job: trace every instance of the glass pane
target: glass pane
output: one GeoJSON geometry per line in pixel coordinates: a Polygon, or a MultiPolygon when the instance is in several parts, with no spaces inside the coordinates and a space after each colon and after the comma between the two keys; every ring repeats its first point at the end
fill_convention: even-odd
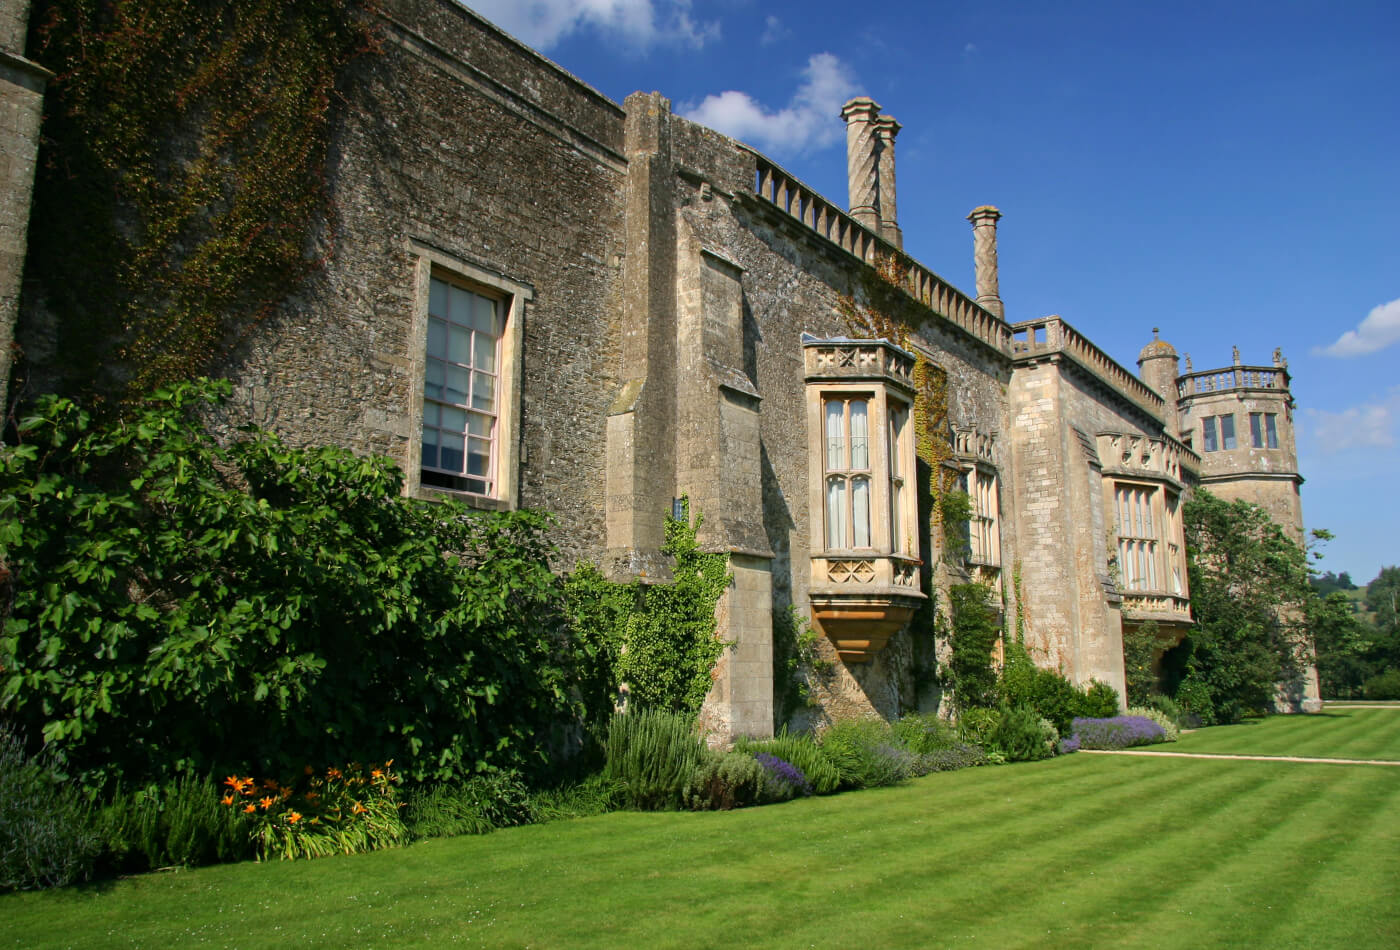
{"type": "Polygon", "coordinates": [[[850,405],[851,469],[856,470],[869,470],[868,445],[868,429],[867,402],[863,400],[851,400],[850,405]]]}
{"type": "Polygon", "coordinates": [[[468,414],[468,425],[467,432],[471,435],[489,438],[492,433],[492,429],[493,421],[492,417],[473,412],[468,414]]]}
{"type": "Polygon", "coordinates": [[[444,431],[441,435],[441,467],[455,472],[463,472],[464,444],[464,437],[460,434],[444,431]]]}
{"type": "Polygon", "coordinates": [[[467,414],[464,410],[447,406],[443,406],[441,410],[441,424],[444,430],[455,433],[460,433],[466,430],[467,414]]]}
{"type": "Polygon", "coordinates": [[[445,358],[447,354],[447,325],[444,321],[436,319],[430,319],[428,324],[427,345],[427,355],[431,357],[445,358]]]}
{"type": "Polygon", "coordinates": [[[1275,417],[1275,414],[1266,414],[1265,417],[1267,441],[1267,447],[1273,449],[1278,448],[1278,441],[1275,417]]]}
{"type": "Polygon", "coordinates": [[[450,300],[450,318],[453,323],[470,326],[473,299],[475,295],[465,289],[455,286],[449,286],[450,300]]]}
{"type": "Polygon", "coordinates": [[[865,478],[852,479],[853,537],[853,547],[864,548],[871,546],[870,531],[870,481],[865,478]]]}
{"type": "Polygon", "coordinates": [[[447,358],[453,362],[464,364],[470,364],[470,344],[471,334],[466,330],[452,325],[449,329],[448,350],[447,358]]]}
{"type": "Polygon", "coordinates": [[[444,401],[465,405],[468,399],[470,371],[464,368],[452,365],[447,365],[444,401]]]}
{"type": "Polygon", "coordinates": [[[847,534],[845,494],[846,486],[845,479],[840,477],[827,480],[827,532],[826,548],[831,549],[842,549],[848,546],[846,540],[847,534]]]}
{"type": "Polygon", "coordinates": [[[437,467],[437,447],[438,431],[434,428],[424,425],[422,436],[421,465],[428,467],[437,467]]]}
{"type": "Polygon", "coordinates": [[[1234,420],[1233,414],[1227,414],[1219,417],[1221,430],[1221,445],[1224,450],[1233,450],[1236,446],[1234,420]]]}
{"type": "Polygon", "coordinates": [[[1257,413],[1251,413],[1249,417],[1250,419],[1251,441],[1253,447],[1258,448],[1263,447],[1264,443],[1261,421],[1261,414],[1257,413]]]}
{"type": "Polygon", "coordinates": [[[430,285],[429,314],[438,317],[446,316],[448,288],[447,284],[441,280],[432,277],[430,285]]]}
{"type": "Polygon", "coordinates": [[[494,412],[496,407],[495,384],[495,378],[482,373],[473,373],[473,379],[472,408],[488,412],[494,412]]]}
{"type": "Polygon", "coordinates": [[[495,338],[482,333],[477,333],[474,338],[473,365],[476,369],[494,373],[496,369],[496,359],[497,343],[495,338]]]}
{"type": "Polygon", "coordinates": [[[843,420],[844,404],[837,400],[828,400],[825,404],[826,471],[830,472],[846,470],[843,431],[843,420]]]}
{"type": "Polygon", "coordinates": [[[473,329],[494,339],[500,335],[497,317],[497,306],[496,301],[474,294],[472,315],[469,324],[473,329]]]}
{"type": "Polygon", "coordinates": [[[477,438],[469,438],[469,450],[467,460],[468,465],[467,470],[468,474],[474,475],[485,476],[489,474],[490,453],[490,441],[477,438]]]}
{"type": "Polygon", "coordinates": [[[425,366],[424,395],[434,399],[443,399],[444,365],[435,359],[428,359],[425,366]]]}
{"type": "Polygon", "coordinates": [[[439,406],[435,403],[429,403],[425,402],[423,408],[423,417],[422,421],[424,426],[436,426],[440,424],[440,411],[439,406]]]}
{"type": "Polygon", "coordinates": [[[891,480],[891,509],[890,514],[891,536],[891,547],[894,552],[905,553],[907,549],[904,543],[901,519],[901,508],[903,501],[903,484],[898,480],[891,480]]]}
{"type": "Polygon", "coordinates": [[[1206,452],[1213,452],[1217,450],[1216,420],[1214,416],[1203,418],[1203,450],[1206,452]]]}

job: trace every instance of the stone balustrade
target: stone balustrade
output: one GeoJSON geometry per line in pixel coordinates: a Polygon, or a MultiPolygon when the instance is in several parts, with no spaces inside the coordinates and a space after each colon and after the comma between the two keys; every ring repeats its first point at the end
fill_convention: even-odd
{"type": "Polygon", "coordinates": [[[924,266],[906,256],[894,245],[885,240],[759,153],[750,151],[756,161],[755,193],[760,200],[872,266],[883,257],[896,256],[908,265],[903,288],[907,294],[985,344],[1004,354],[1010,353],[1011,330],[1008,324],[924,266]]]}
{"type": "Polygon", "coordinates": [[[1183,481],[1183,471],[1193,478],[1199,472],[1200,456],[1179,440],[1168,436],[1152,437],[1132,432],[1099,432],[1096,437],[1096,451],[1106,471],[1150,478],[1164,476],[1179,482],[1183,481]]]}
{"type": "Polygon", "coordinates": [[[1287,370],[1277,367],[1236,365],[1232,367],[1188,373],[1178,379],[1178,393],[1180,397],[1242,389],[1271,390],[1288,390],[1287,370]]]}
{"type": "Polygon", "coordinates": [[[1058,315],[1012,325],[1012,356],[1017,359],[1057,354],[1068,357],[1088,372],[1138,406],[1159,419],[1165,415],[1165,401],[1140,379],[1115,361],[1058,315]]]}
{"type": "Polygon", "coordinates": [[[1122,612],[1125,619],[1144,622],[1150,620],[1187,623],[1191,622],[1191,616],[1189,598],[1177,595],[1154,592],[1130,592],[1123,592],[1122,612]]]}

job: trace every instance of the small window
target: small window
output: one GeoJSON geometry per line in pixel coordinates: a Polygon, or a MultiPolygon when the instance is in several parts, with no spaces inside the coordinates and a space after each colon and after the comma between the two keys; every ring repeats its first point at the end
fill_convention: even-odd
{"type": "Polygon", "coordinates": [[[1250,413],[1251,439],[1253,447],[1274,449],[1278,448],[1278,442],[1276,422],[1276,414],[1270,413],[1250,413]]]}
{"type": "Polygon", "coordinates": [[[501,349],[505,303],[434,276],[430,284],[424,381],[421,456],[421,483],[488,497],[498,496],[498,476],[501,349]]]}
{"type": "Polygon", "coordinates": [[[1234,418],[1234,414],[1224,414],[1219,417],[1220,424],[1221,446],[1224,451],[1232,450],[1237,447],[1236,440],[1234,418]]]}
{"type": "Polygon", "coordinates": [[[1154,526],[1153,511],[1156,489],[1150,487],[1127,485],[1117,485],[1115,491],[1118,520],[1119,550],[1118,554],[1119,566],[1125,588],[1132,591],[1158,589],[1158,535],[1154,526]]]}
{"type": "Polygon", "coordinates": [[[828,397],[824,400],[826,474],[826,544],[829,549],[871,548],[871,479],[868,396],[853,396],[848,398],[828,397]]]}
{"type": "Polygon", "coordinates": [[[1202,424],[1202,431],[1203,439],[1202,444],[1204,452],[1214,452],[1218,450],[1216,419],[1214,416],[1203,417],[1202,424]]]}

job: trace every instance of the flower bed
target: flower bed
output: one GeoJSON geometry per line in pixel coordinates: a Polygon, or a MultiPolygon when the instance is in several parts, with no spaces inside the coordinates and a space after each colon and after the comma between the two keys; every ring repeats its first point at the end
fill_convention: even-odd
{"type": "Polygon", "coordinates": [[[1074,735],[1079,741],[1079,747],[1085,749],[1120,749],[1136,746],[1160,743],[1168,740],[1163,726],[1143,716],[1121,715],[1109,718],[1074,718],[1072,725],[1074,735]]]}

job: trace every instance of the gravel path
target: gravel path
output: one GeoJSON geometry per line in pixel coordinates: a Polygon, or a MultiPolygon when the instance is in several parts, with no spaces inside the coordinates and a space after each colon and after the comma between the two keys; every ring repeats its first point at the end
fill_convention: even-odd
{"type": "Polygon", "coordinates": [[[1082,754],[1132,755],[1154,757],[1176,757],[1200,759],[1223,759],[1334,764],[1359,764],[1389,766],[1400,766],[1400,761],[1364,759],[1254,755],[1240,754],[1220,754],[1133,750],[1098,750],[1080,749],[1082,754]]]}

